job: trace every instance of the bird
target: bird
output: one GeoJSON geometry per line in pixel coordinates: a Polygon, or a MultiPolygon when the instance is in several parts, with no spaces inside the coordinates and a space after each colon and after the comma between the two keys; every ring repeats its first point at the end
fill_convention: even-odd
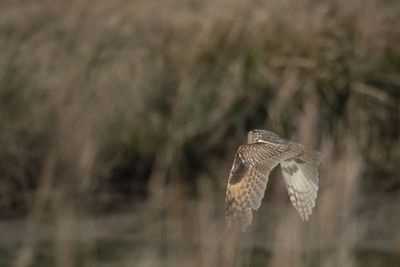
{"type": "Polygon", "coordinates": [[[288,193],[290,201],[299,214],[303,221],[308,221],[316,202],[318,187],[318,167],[322,159],[322,154],[316,151],[307,149],[304,145],[288,140],[282,138],[273,132],[265,130],[250,130],[247,134],[247,144],[239,146],[229,176],[226,192],[226,200],[225,213],[228,226],[238,228],[244,231],[251,224],[253,216],[253,211],[258,209],[264,196],[270,171],[279,164],[281,168],[283,177],[288,193]]]}

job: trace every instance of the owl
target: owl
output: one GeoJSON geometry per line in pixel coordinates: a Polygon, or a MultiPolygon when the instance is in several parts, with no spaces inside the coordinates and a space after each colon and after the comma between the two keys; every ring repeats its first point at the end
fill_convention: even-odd
{"type": "Polygon", "coordinates": [[[243,231],[252,223],[253,211],[259,208],[266,189],[269,173],[276,165],[280,164],[284,180],[291,203],[298,212],[303,221],[308,221],[316,202],[318,187],[318,166],[322,159],[321,153],[306,149],[303,145],[281,138],[276,134],[270,131],[262,130],[253,130],[248,132],[246,144],[239,147],[234,159],[233,165],[230,172],[226,193],[226,217],[228,225],[236,227],[243,231]]]}

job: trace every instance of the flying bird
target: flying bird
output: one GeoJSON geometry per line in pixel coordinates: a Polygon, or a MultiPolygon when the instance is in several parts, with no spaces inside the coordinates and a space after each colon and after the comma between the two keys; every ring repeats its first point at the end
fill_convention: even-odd
{"type": "Polygon", "coordinates": [[[308,221],[316,202],[318,187],[318,166],[322,159],[322,154],[318,152],[306,149],[305,146],[279,137],[278,135],[270,131],[262,130],[250,130],[247,136],[247,144],[243,145],[239,147],[234,159],[233,165],[230,172],[226,193],[226,217],[228,225],[237,227],[243,231],[252,223],[253,211],[259,208],[266,189],[269,173],[276,165],[280,164],[284,180],[291,203],[298,212],[303,221],[308,221]]]}

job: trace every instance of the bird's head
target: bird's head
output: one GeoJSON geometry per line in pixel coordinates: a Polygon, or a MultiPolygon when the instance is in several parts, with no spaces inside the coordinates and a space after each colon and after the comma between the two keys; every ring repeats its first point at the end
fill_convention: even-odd
{"type": "Polygon", "coordinates": [[[282,139],[276,134],[270,131],[258,129],[254,130],[252,130],[248,132],[247,138],[248,144],[256,143],[261,142],[276,142],[282,139]]]}

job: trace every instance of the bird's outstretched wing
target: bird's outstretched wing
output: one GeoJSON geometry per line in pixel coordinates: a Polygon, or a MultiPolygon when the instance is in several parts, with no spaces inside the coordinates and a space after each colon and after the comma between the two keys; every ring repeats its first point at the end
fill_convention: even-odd
{"type": "Polygon", "coordinates": [[[312,212],[317,197],[318,185],[318,166],[322,158],[322,154],[312,151],[304,151],[295,157],[289,158],[280,162],[282,172],[289,196],[291,202],[298,212],[303,220],[307,221],[312,212]]]}
{"type": "Polygon", "coordinates": [[[268,142],[259,142],[240,146],[236,154],[232,168],[229,177],[226,194],[226,217],[228,225],[237,227],[243,230],[252,222],[252,211],[259,208],[265,191],[270,171],[281,161],[291,156],[299,155],[299,152],[292,152],[289,146],[283,142],[278,143],[268,142]]]}

